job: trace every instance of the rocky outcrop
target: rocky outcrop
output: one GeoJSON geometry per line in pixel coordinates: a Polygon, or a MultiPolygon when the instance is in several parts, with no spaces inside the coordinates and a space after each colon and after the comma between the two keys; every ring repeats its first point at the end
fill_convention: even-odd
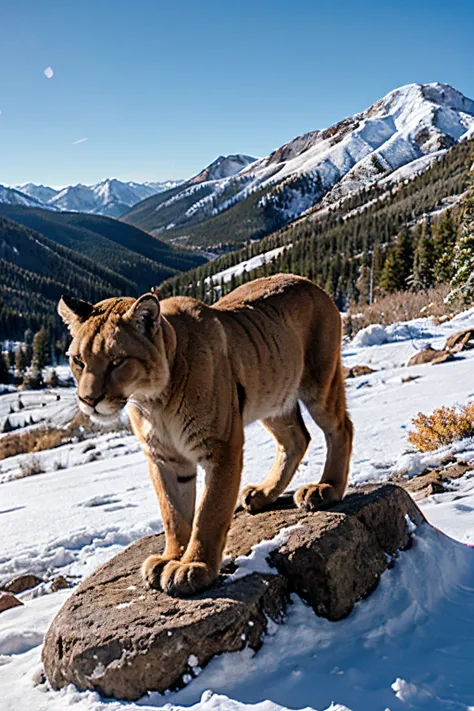
{"type": "Polygon", "coordinates": [[[456,352],[460,352],[464,350],[469,350],[474,348],[474,329],[467,329],[467,330],[459,332],[450,336],[447,340],[444,347],[444,351],[456,352]]]}
{"type": "Polygon", "coordinates": [[[188,599],[172,598],[161,592],[145,589],[140,574],[141,562],[151,553],[159,553],[165,544],[163,534],[141,539],[100,568],[73,593],[53,622],[46,636],[43,652],[44,671],[53,687],[60,688],[71,682],[81,689],[94,689],[104,696],[133,701],[151,690],[164,691],[182,686],[217,654],[249,647],[258,649],[269,619],[281,621],[291,592],[295,592],[310,604],[318,615],[337,621],[349,613],[356,601],[371,593],[395,552],[410,546],[410,527],[407,517],[416,525],[425,520],[408,493],[397,485],[367,488],[348,495],[344,501],[329,511],[305,512],[296,508],[289,494],[268,510],[254,515],[241,511],[237,512],[228,537],[226,566],[220,579],[209,591],[188,599]],[[242,578],[231,574],[245,563],[252,548],[268,568],[263,572],[254,571],[242,578]],[[262,541],[274,540],[278,533],[276,540],[255,549],[262,541]]]}
{"type": "Polygon", "coordinates": [[[409,366],[428,364],[439,364],[451,361],[455,359],[451,352],[444,350],[438,350],[431,348],[427,348],[427,349],[420,351],[410,358],[407,364],[409,366]]]}
{"type": "Polygon", "coordinates": [[[430,469],[408,481],[404,481],[402,486],[410,492],[415,500],[418,501],[430,495],[446,492],[450,489],[450,482],[460,478],[468,472],[473,470],[473,465],[469,463],[461,461],[451,462],[439,469],[430,469]]]}

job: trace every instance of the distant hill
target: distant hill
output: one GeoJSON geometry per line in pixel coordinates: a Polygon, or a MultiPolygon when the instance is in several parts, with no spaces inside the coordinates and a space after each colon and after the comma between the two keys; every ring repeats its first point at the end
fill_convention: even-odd
{"type": "Polygon", "coordinates": [[[95,301],[114,295],[136,296],[176,274],[204,263],[205,258],[188,250],[181,250],[164,243],[141,230],[107,217],[57,212],[14,205],[0,204],[0,338],[20,338],[26,327],[37,328],[42,322],[60,328],[55,314],[57,301],[62,293],[72,293],[83,299],[95,301]]]}
{"type": "Polygon", "coordinates": [[[57,303],[62,293],[75,294],[86,300],[96,301],[115,294],[137,294],[137,287],[135,283],[75,252],[60,245],[37,232],[4,218],[0,218],[0,338],[20,339],[27,327],[36,330],[43,325],[50,325],[57,333],[59,324],[56,315],[57,303]]]}
{"type": "Polygon", "coordinates": [[[411,84],[394,90],[365,110],[342,120],[327,129],[310,131],[275,150],[269,155],[222,176],[213,172],[210,166],[197,176],[174,189],[152,197],[136,205],[120,219],[139,226],[175,244],[187,244],[210,248],[219,244],[236,245],[260,238],[294,221],[323,201],[329,206],[381,181],[404,181],[425,170],[450,147],[474,135],[474,102],[447,83],[411,84]]]}
{"type": "Polygon", "coordinates": [[[189,269],[205,262],[204,258],[189,250],[177,249],[165,243],[141,230],[113,219],[97,215],[89,215],[78,213],[66,213],[6,204],[0,204],[0,215],[39,232],[49,239],[85,256],[134,283],[136,293],[142,293],[177,272],[189,269]]]}

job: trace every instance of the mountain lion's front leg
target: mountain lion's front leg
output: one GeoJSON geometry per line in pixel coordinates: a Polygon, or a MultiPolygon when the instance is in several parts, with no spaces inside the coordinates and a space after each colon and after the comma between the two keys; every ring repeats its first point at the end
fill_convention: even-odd
{"type": "Polygon", "coordinates": [[[173,467],[161,463],[157,463],[149,459],[149,473],[158,498],[165,531],[166,541],[164,552],[160,555],[150,555],[144,562],[142,566],[142,574],[145,581],[149,586],[156,589],[160,589],[160,578],[163,568],[169,561],[181,558],[188,544],[191,534],[195,506],[196,484],[196,470],[191,466],[187,469],[173,467]]]}
{"type": "Polygon", "coordinates": [[[210,459],[203,465],[206,472],[206,484],[201,503],[195,515],[191,537],[185,553],[179,561],[174,560],[166,564],[161,575],[160,583],[163,590],[169,594],[177,597],[193,595],[210,586],[218,576],[227,535],[232,519],[238,495],[243,461],[243,427],[239,417],[232,429],[232,435],[229,442],[216,444],[210,459]]]}

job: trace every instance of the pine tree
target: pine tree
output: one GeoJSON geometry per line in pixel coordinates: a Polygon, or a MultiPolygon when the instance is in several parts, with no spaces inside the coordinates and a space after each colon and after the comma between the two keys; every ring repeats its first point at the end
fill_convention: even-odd
{"type": "Polygon", "coordinates": [[[474,299],[474,192],[472,192],[463,200],[463,209],[458,239],[455,247],[454,270],[454,275],[451,282],[453,289],[449,296],[450,301],[459,301],[465,305],[470,305],[474,299]]]}
{"type": "Polygon", "coordinates": [[[433,243],[431,231],[431,225],[429,219],[424,221],[421,228],[418,232],[414,254],[413,265],[413,273],[410,278],[410,286],[415,291],[425,290],[433,286],[434,282],[434,256],[433,243]]]}
{"type": "Polygon", "coordinates": [[[399,233],[395,244],[390,250],[387,258],[385,262],[380,281],[380,285],[383,290],[389,292],[404,290],[407,288],[409,278],[412,272],[413,264],[413,250],[412,237],[408,228],[403,228],[399,233]]]}
{"type": "Polygon", "coordinates": [[[25,372],[27,365],[27,359],[24,347],[20,344],[17,348],[15,354],[15,363],[17,372],[20,376],[25,372]]]}
{"type": "Polygon", "coordinates": [[[371,275],[370,272],[370,268],[366,264],[362,264],[360,271],[359,276],[356,282],[356,287],[358,294],[358,304],[369,304],[370,284],[371,275]]]}
{"type": "Polygon", "coordinates": [[[31,366],[33,355],[33,343],[34,335],[32,329],[27,329],[24,334],[25,351],[27,366],[31,366]]]}
{"type": "Polygon", "coordinates": [[[5,384],[9,382],[10,376],[9,371],[9,367],[5,356],[0,349],[0,383],[5,384]]]}
{"type": "Polygon", "coordinates": [[[447,210],[442,213],[439,223],[434,231],[434,242],[433,240],[435,265],[434,270],[436,283],[445,283],[450,282],[453,276],[453,268],[455,253],[455,248],[457,233],[457,227],[453,218],[451,210],[447,210]]]}
{"type": "Polygon", "coordinates": [[[44,327],[35,334],[33,341],[33,356],[32,361],[33,367],[40,371],[50,362],[50,341],[48,332],[44,327]]]}

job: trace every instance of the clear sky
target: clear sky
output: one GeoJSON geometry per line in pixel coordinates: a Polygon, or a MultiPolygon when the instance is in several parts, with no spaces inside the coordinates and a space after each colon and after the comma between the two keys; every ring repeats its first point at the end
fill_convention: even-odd
{"type": "Polygon", "coordinates": [[[323,127],[366,107],[396,87],[411,82],[446,81],[474,99],[474,0],[340,0],[331,3],[312,0],[82,0],[4,0],[0,6],[0,184],[34,182],[59,186],[76,182],[90,183],[108,177],[140,181],[187,177],[197,172],[220,154],[240,152],[260,157],[305,131],[323,127]],[[43,72],[50,66],[55,74],[49,79],[43,72]]]}

